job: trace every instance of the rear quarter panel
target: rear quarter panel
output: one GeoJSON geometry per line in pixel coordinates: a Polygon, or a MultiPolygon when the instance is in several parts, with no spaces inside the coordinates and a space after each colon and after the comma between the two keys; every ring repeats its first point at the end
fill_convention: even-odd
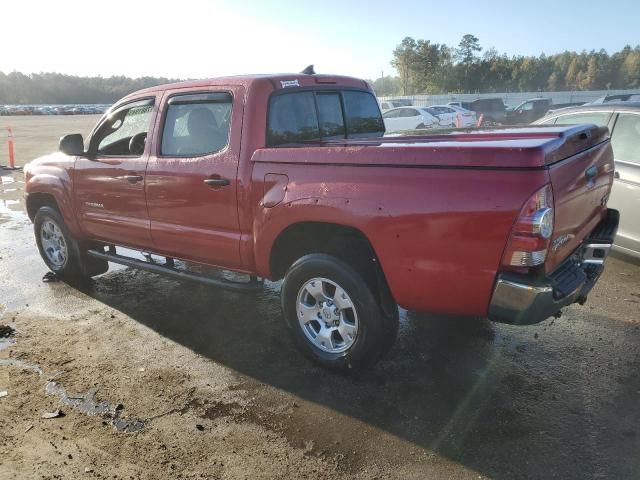
{"type": "Polygon", "coordinates": [[[252,203],[255,209],[253,235],[256,270],[260,275],[269,277],[269,261],[271,245],[286,227],[297,222],[314,221],[337,223],[357,228],[369,239],[377,255],[393,295],[398,304],[407,309],[466,315],[485,315],[504,248],[515,217],[525,200],[549,179],[544,169],[468,169],[385,167],[358,165],[315,165],[258,161],[254,165],[252,177],[252,203]],[[268,174],[286,174],[290,180],[285,189],[283,201],[270,208],[263,205],[265,178],[268,174]]]}

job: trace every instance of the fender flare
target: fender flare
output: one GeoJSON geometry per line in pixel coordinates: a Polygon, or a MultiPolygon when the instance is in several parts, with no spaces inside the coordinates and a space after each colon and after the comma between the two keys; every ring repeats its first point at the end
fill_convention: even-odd
{"type": "Polygon", "coordinates": [[[37,198],[38,195],[47,195],[53,197],[68,228],[74,237],[79,238],[81,235],[81,231],[72,200],[71,187],[69,179],[63,179],[58,176],[47,173],[40,173],[29,178],[25,186],[25,195],[27,210],[32,221],[36,212],[32,210],[29,206],[30,199],[37,198]]]}

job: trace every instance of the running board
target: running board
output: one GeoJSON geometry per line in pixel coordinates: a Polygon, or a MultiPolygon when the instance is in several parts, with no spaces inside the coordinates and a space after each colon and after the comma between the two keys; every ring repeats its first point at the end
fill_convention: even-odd
{"type": "MultiPolygon", "coordinates": [[[[263,282],[252,276],[250,282],[237,282],[214,278],[204,275],[181,270],[168,266],[151,263],[125,256],[115,253],[115,248],[109,248],[109,253],[92,250],[88,250],[87,254],[92,257],[155,273],[171,277],[182,280],[188,280],[224,289],[245,292],[251,292],[260,290],[263,286],[263,282]]],[[[167,262],[170,266],[173,262],[167,262]]]]}

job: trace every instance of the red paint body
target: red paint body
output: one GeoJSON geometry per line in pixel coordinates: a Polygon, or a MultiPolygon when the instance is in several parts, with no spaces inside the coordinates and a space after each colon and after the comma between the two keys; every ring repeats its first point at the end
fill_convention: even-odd
{"type": "Polygon", "coordinates": [[[144,155],[137,159],[69,158],[59,153],[30,163],[26,172],[28,196],[36,192],[53,194],[72,233],[82,240],[99,240],[270,278],[270,254],[275,241],[286,228],[298,222],[324,222],[354,227],[365,235],[373,247],[396,302],[407,309],[469,315],[485,315],[512,226],[525,201],[546,183],[553,185],[556,215],[553,238],[566,234],[572,238],[550,255],[544,267],[548,272],[564,260],[603,216],[613,177],[613,164],[607,129],[586,126],[509,129],[434,135],[320,142],[299,147],[265,147],[267,108],[270,94],[280,89],[280,80],[298,80],[301,87],[349,88],[369,89],[365,82],[353,78],[316,75],[282,75],[226,78],[162,86],[135,93],[121,101],[155,97],[156,105],[144,155]],[[231,91],[234,96],[228,149],[219,153],[194,159],[160,158],[159,145],[168,96],[174,92],[231,91]],[[215,190],[203,184],[203,178],[230,178],[230,186],[215,190]],[[124,174],[143,175],[145,181],[133,185],[113,179],[124,174]],[[598,175],[588,183],[583,171],[596,164],[598,175]],[[104,209],[91,208],[86,202],[104,204],[104,209]]]}

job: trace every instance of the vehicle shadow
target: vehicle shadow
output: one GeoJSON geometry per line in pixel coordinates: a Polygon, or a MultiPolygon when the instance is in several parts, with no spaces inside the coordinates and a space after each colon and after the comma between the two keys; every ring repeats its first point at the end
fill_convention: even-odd
{"type": "MultiPolygon", "coordinates": [[[[593,352],[594,358],[585,358],[590,334],[547,323],[532,328],[497,325],[481,319],[464,319],[402,312],[399,338],[388,358],[359,376],[343,376],[315,367],[294,348],[281,319],[278,284],[266,283],[263,291],[255,293],[231,293],[204,286],[178,282],[146,272],[124,269],[101,276],[80,290],[193,351],[255,380],[256,385],[266,384],[365,423],[371,429],[381,429],[489,477],[499,479],[528,478],[593,478],[594,473],[610,478],[628,478],[640,468],[636,428],[640,416],[632,393],[639,390],[638,356],[624,368],[626,384],[612,384],[611,371],[624,375],[620,370],[591,366],[606,364],[610,351],[593,352]],[[621,403],[630,407],[624,416],[619,413],[621,403]],[[544,339],[536,339],[548,329],[556,329],[544,339]]],[[[349,434],[326,423],[312,421],[311,434],[343,441],[357,442],[362,431],[349,434]]]]}

